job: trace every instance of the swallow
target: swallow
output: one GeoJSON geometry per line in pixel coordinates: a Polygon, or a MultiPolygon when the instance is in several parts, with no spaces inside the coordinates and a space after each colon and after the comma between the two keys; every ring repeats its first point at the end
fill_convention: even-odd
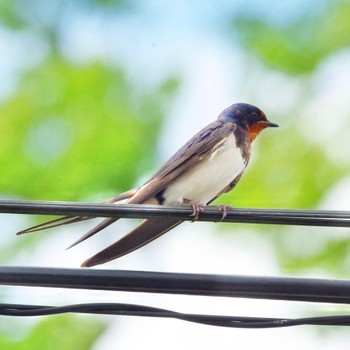
{"type": "MultiPolygon", "coordinates": [[[[256,107],[245,103],[236,103],[223,110],[216,120],[202,129],[186,143],[146,182],[142,186],[132,189],[104,202],[105,203],[122,204],[191,205],[194,209],[193,215],[197,216],[201,209],[223,194],[233,189],[240,179],[248,164],[251,152],[251,144],[262,130],[269,127],[278,127],[278,125],[269,121],[262,110],[256,107]]],[[[127,254],[147,244],[183,222],[175,219],[153,220],[145,219],[136,228],[116,242],[85,261],[81,266],[88,267],[102,264],[127,254]]],[[[22,234],[73,223],[90,219],[91,217],[79,217],[65,216],[28,228],[17,233],[22,234]]],[[[75,242],[69,248],[74,246],[99,232],[119,219],[114,217],[105,219],[75,242]]]]}

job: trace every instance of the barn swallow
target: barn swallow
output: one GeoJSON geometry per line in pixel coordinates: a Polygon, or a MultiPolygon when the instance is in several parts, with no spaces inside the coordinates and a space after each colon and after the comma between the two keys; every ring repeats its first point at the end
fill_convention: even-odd
{"type": "MultiPolygon", "coordinates": [[[[198,209],[210,203],[221,195],[233,189],[238,182],[246,168],[249,161],[251,150],[251,144],[261,131],[268,127],[277,127],[278,125],[269,121],[261,110],[254,106],[243,103],[237,103],[227,108],[220,114],[216,120],[198,132],[165,163],[148,181],[138,188],[132,189],[104,202],[116,204],[126,203],[131,204],[182,205],[192,205],[194,209],[194,215],[198,215],[198,209]]],[[[83,262],[82,267],[89,267],[104,263],[120,257],[133,251],[145,245],[183,222],[175,219],[153,220],[145,219],[127,235],[90,258],[83,262]]],[[[18,232],[20,234],[31,232],[91,219],[91,217],[77,217],[68,216],[49,221],[18,232]]],[[[70,247],[82,242],[118,220],[120,218],[107,218],[74,243],[70,247]]]]}

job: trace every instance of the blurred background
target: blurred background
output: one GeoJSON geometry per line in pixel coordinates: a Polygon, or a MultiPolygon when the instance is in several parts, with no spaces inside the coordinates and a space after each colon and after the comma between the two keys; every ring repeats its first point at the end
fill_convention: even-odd
{"type": "MultiPolygon", "coordinates": [[[[254,142],[252,158],[246,174],[233,192],[222,197],[219,202],[239,207],[325,209],[350,210],[350,2],[345,0],[304,0],[285,1],[260,0],[178,1],[174,2],[119,0],[1,0],[0,6],[0,198],[7,199],[101,201],[143,182],[192,135],[214,119],[227,106],[236,102],[247,102],[259,106],[280,128],[266,131],[254,142]]],[[[350,232],[346,229],[227,224],[185,223],[158,240],[140,250],[108,264],[102,268],[205,273],[350,278],[350,232]]],[[[238,330],[194,325],[175,320],[65,315],[45,318],[0,318],[0,349],[128,349],[137,347],[159,349],[195,348],[212,349],[252,348],[327,349],[344,348],[348,342],[347,329],[307,327],[276,330],[238,330]]],[[[1,302],[57,305],[95,301],[123,302],[162,307],[184,312],[275,317],[295,317],[350,312],[343,306],[233,299],[85,291],[45,290],[38,288],[0,287],[1,302]]],[[[19,237],[14,236],[16,231],[43,221],[44,217],[1,214],[0,261],[7,265],[66,267],[78,267],[82,261],[115,240],[137,223],[124,220],[70,251],[64,249],[92,226],[92,222],[19,237]]]]}

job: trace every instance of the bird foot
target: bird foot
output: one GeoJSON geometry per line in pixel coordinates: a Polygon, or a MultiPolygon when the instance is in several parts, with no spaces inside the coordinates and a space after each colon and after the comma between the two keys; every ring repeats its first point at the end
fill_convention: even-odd
{"type": "Polygon", "coordinates": [[[232,206],[223,204],[219,205],[218,206],[219,212],[220,212],[224,213],[222,215],[221,221],[223,221],[227,215],[227,213],[228,209],[232,209],[232,206]]]}
{"type": "Polygon", "coordinates": [[[193,211],[191,215],[193,217],[193,221],[194,221],[198,220],[199,216],[200,213],[204,211],[204,207],[201,205],[197,204],[190,200],[185,198],[183,198],[183,203],[187,204],[193,207],[193,211]]]}

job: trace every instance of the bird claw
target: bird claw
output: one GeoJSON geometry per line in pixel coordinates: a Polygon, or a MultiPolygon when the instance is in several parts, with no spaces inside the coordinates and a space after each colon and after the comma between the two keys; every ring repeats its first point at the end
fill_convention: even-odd
{"type": "Polygon", "coordinates": [[[198,204],[197,204],[190,200],[184,198],[183,201],[183,203],[190,205],[191,207],[192,205],[193,211],[191,215],[193,217],[193,221],[194,221],[198,220],[199,216],[200,213],[204,211],[204,207],[198,204]]]}
{"type": "Polygon", "coordinates": [[[232,209],[233,208],[229,205],[221,204],[222,205],[218,205],[219,212],[222,212],[223,213],[222,217],[220,221],[222,221],[226,218],[228,209],[232,209]]]}

